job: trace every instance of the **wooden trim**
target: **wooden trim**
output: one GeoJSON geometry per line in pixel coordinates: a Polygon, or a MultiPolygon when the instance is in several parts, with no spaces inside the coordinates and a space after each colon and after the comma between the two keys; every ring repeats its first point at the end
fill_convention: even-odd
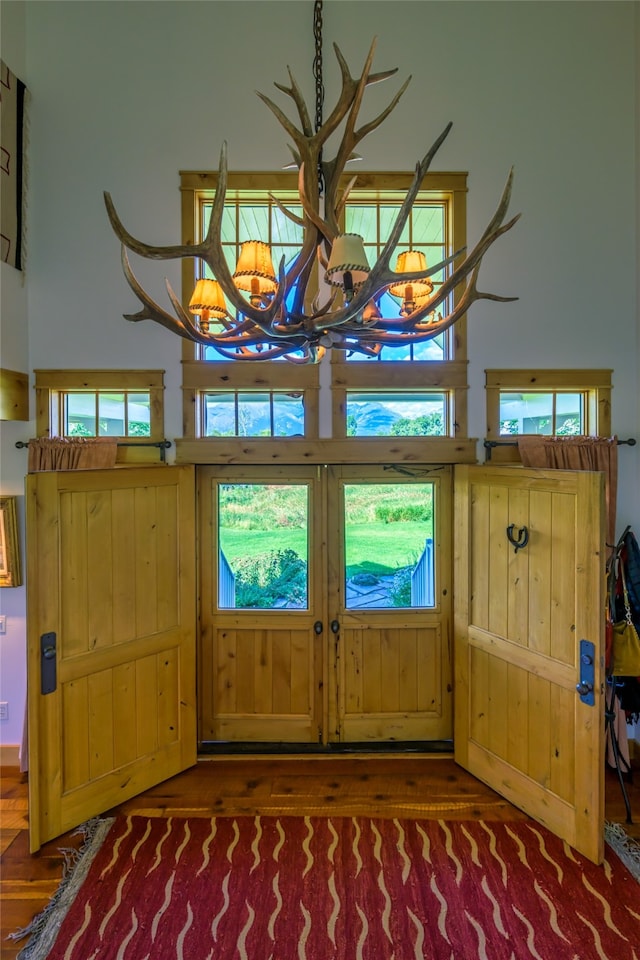
{"type": "Polygon", "coordinates": [[[319,369],[317,365],[307,367],[284,363],[269,362],[217,361],[212,362],[192,360],[183,364],[183,388],[197,390],[213,390],[217,389],[230,390],[249,389],[268,390],[273,389],[284,390],[302,390],[317,388],[319,384],[319,369]]]}
{"type": "Polygon", "coordinates": [[[207,438],[176,440],[176,462],[200,464],[268,464],[325,463],[426,464],[476,463],[476,440],[439,437],[415,438],[368,438],[314,439],[293,437],[289,438],[207,438]]]}
{"type": "Polygon", "coordinates": [[[590,389],[598,387],[611,387],[612,369],[485,369],[486,387],[499,387],[503,389],[518,389],[528,387],[537,391],[551,390],[590,389]]]}
{"type": "Polygon", "coordinates": [[[75,369],[60,370],[38,369],[34,371],[36,388],[46,388],[60,390],[104,390],[108,389],[137,390],[160,388],[164,387],[164,370],[98,369],[91,370],[75,369]]]}
{"type": "Polygon", "coordinates": [[[29,379],[28,374],[0,367],[0,421],[29,421],[29,379]]]}
{"type": "MultiPolygon", "coordinates": [[[[298,172],[254,171],[230,171],[227,176],[228,192],[231,196],[234,191],[292,190],[297,196],[298,185],[298,172]]],[[[398,191],[404,192],[410,187],[413,180],[413,173],[406,171],[358,172],[354,190],[370,190],[376,193],[398,191]]],[[[449,192],[466,192],[468,172],[428,172],[421,183],[421,190],[449,192]]],[[[215,191],[218,183],[218,171],[180,171],[180,191],[215,191]]],[[[353,174],[344,174],[340,182],[346,185],[353,174]]]]}
{"type": "Polygon", "coordinates": [[[332,386],[352,389],[369,388],[381,391],[397,388],[427,390],[431,388],[443,389],[467,386],[467,362],[414,361],[410,363],[381,362],[362,363],[352,362],[342,363],[338,362],[332,366],[332,386]]]}
{"type": "Polygon", "coordinates": [[[0,766],[5,767],[19,767],[20,763],[20,744],[0,744],[0,766]]]}

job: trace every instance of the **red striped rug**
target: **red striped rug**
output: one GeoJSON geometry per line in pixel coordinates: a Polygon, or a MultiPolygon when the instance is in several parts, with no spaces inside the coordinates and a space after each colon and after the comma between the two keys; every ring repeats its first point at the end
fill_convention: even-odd
{"type": "Polygon", "coordinates": [[[131,817],[100,822],[70,879],[21,954],[21,960],[233,960],[477,960],[640,960],[640,884],[609,847],[605,866],[596,867],[534,823],[459,822],[307,817],[261,817],[168,819],[131,817]]]}

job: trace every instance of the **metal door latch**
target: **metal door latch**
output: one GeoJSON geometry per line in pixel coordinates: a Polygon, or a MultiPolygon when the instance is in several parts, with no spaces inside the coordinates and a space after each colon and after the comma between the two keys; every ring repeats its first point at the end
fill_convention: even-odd
{"type": "Polygon", "coordinates": [[[56,636],[55,632],[49,632],[42,635],[40,639],[41,649],[41,694],[45,695],[54,692],[57,686],[56,665],[56,636]]]}
{"type": "Polygon", "coordinates": [[[594,687],[595,683],[595,648],[592,642],[585,640],[580,640],[580,682],[575,686],[580,697],[581,701],[591,706],[595,705],[594,687]]]}

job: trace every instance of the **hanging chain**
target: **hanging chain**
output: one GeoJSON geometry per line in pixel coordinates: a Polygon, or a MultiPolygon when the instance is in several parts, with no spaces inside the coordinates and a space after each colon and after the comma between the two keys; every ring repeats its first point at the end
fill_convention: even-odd
{"type": "MultiPolygon", "coordinates": [[[[314,0],[314,25],[315,55],[313,63],[313,73],[315,81],[315,90],[316,94],[315,105],[315,132],[317,133],[322,126],[323,116],[324,95],[322,49],[322,10],[323,4],[322,0],[314,0]]],[[[319,196],[323,197],[324,187],[324,176],[322,166],[322,150],[318,157],[318,167],[317,174],[318,178],[319,196]]]]}

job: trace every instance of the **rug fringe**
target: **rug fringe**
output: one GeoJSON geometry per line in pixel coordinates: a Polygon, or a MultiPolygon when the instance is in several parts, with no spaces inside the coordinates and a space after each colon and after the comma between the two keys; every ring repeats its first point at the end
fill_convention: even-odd
{"type": "Polygon", "coordinates": [[[29,935],[29,941],[20,951],[15,960],[45,960],[54,942],[62,922],[81,885],[84,881],[95,856],[102,844],[113,823],[115,818],[94,818],[81,825],[73,835],[83,835],[83,841],[80,848],[59,848],[64,860],[62,880],[54,895],[42,911],[25,927],[9,935],[7,939],[18,941],[29,935]]]}
{"type": "Polygon", "coordinates": [[[628,835],[621,824],[607,822],[605,825],[605,839],[620,859],[635,878],[640,882],[640,844],[634,839],[628,835]]]}

